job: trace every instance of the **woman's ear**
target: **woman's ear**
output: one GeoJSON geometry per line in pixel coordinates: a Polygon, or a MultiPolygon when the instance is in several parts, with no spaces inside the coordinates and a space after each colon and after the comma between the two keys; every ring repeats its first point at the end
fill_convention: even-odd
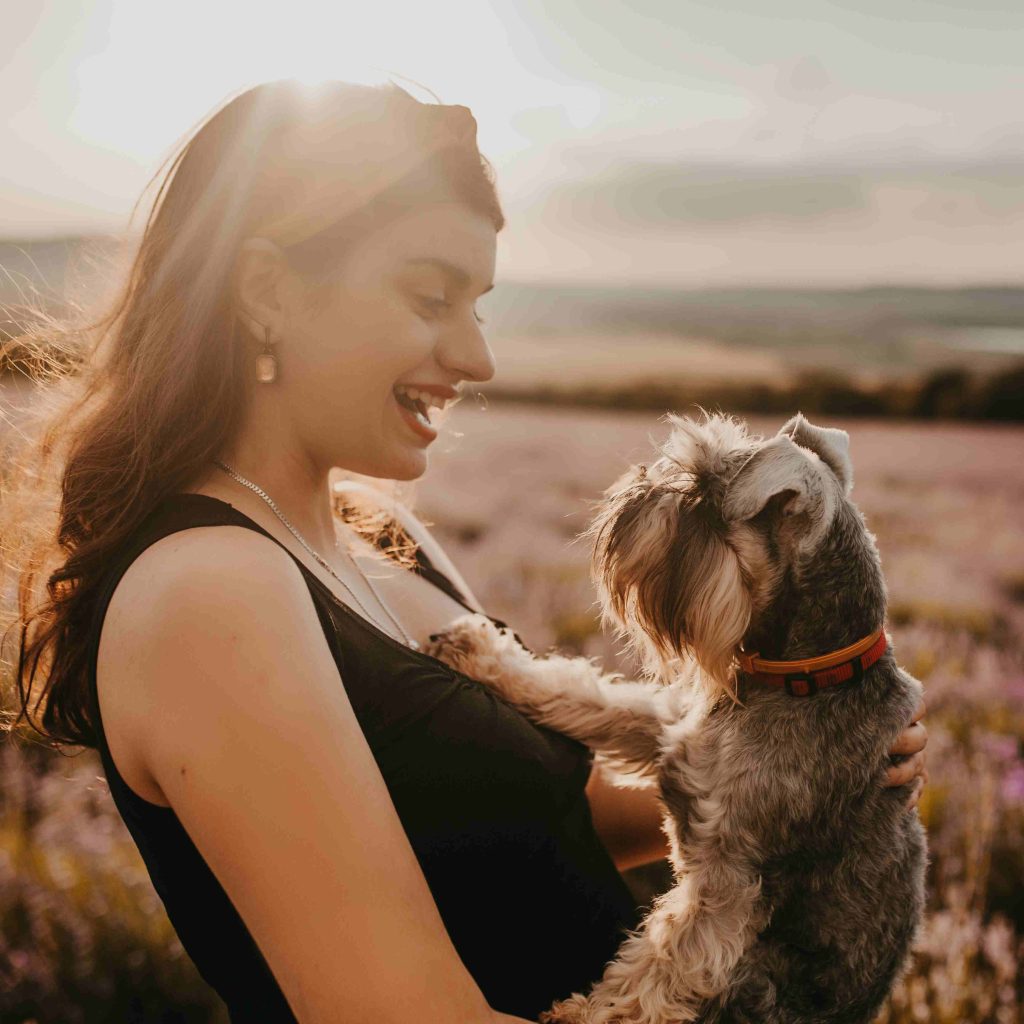
{"type": "Polygon", "coordinates": [[[289,271],[283,252],[275,243],[265,238],[255,237],[244,240],[239,250],[233,277],[233,291],[240,319],[258,340],[262,341],[265,328],[269,327],[274,334],[281,335],[288,304],[286,290],[289,271]]]}

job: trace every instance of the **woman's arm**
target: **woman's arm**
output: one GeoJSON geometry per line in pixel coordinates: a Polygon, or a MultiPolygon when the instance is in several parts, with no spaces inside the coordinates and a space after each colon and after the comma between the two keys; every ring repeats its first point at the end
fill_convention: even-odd
{"type": "Polygon", "coordinates": [[[231,527],[188,530],[153,544],[128,570],[135,587],[118,602],[117,642],[105,663],[108,698],[134,690],[133,742],[149,772],[242,916],[301,1024],[375,1021],[381,1024],[484,1024],[515,1019],[494,1014],[453,947],[346,694],[303,576],[284,551],[252,531],[231,527]]]}
{"type": "Polygon", "coordinates": [[[586,790],[595,830],[620,871],[665,858],[669,852],[669,844],[661,826],[664,812],[655,787],[635,788],[623,788],[617,786],[596,766],[591,774],[586,790]]]}

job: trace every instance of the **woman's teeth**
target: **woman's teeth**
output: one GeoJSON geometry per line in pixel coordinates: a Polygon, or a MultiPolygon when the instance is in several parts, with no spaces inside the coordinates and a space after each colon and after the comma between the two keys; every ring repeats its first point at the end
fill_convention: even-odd
{"type": "Polygon", "coordinates": [[[421,401],[424,406],[442,408],[446,403],[445,399],[434,395],[428,392],[405,386],[397,386],[395,389],[398,394],[402,395],[406,395],[414,401],[421,401]]]}
{"type": "Polygon", "coordinates": [[[429,414],[429,408],[443,408],[445,404],[445,399],[414,388],[403,386],[397,386],[394,390],[398,401],[406,408],[413,412],[420,421],[430,427],[429,414]]]}

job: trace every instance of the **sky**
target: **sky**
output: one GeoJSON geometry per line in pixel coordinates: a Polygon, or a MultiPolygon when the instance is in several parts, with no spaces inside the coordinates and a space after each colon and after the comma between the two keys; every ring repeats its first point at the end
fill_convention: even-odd
{"type": "Polygon", "coordinates": [[[15,0],[0,7],[0,107],[6,128],[0,162],[0,238],[124,231],[134,203],[176,142],[232,92],[262,80],[287,76],[381,82],[390,74],[419,96],[468,105],[478,120],[480,148],[494,165],[508,224],[499,237],[498,277],[598,283],[826,285],[1024,283],[1024,5],[1018,0],[864,0],[836,3],[819,0],[481,0],[420,2],[205,0],[15,0]]]}

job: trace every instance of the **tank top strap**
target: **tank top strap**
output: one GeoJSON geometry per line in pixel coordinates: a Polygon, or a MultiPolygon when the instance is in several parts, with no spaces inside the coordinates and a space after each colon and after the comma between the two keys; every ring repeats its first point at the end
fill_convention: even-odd
{"type": "MultiPolygon", "coordinates": [[[[421,545],[416,545],[413,564],[409,566],[410,570],[425,578],[470,611],[477,611],[469,603],[467,597],[454,583],[449,576],[437,568],[421,545]]],[[[390,542],[390,538],[384,536],[377,545],[386,556],[390,542]]]]}

